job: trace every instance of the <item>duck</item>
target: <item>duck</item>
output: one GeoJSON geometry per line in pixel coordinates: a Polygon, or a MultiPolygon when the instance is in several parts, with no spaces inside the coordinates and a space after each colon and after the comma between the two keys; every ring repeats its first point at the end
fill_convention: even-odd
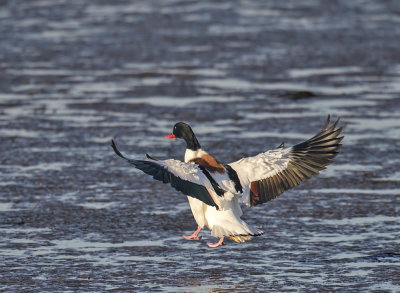
{"type": "Polygon", "coordinates": [[[185,141],[186,147],[183,161],[175,159],[159,160],[147,154],[145,159],[140,160],[125,157],[117,147],[113,139],[111,143],[114,152],[133,166],[165,184],[169,184],[178,191],[186,195],[194,218],[198,228],[190,235],[182,235],[184,239],[200,240],[199,232],[206,227],[211,231],[211,236],[220,239],[215,243],[207,245],[212,248],[224,245],[225,238],[241,243],[263,234],[264,232],[249,225],[240,218],[243,214],[241,204],[251,207],[258,206],[274,199],[286,191],[298,185],[316,175],[330,164],[339,152],[342,146],[341,142],[344,136],[340,136],[343,127],[337,127],[339,119],[331,125],[329,114],[327,120],[319,132],[309,139],[290,147],[285,147],[284,143],[273,149],[226,164],[222,163],[203,149],[190,125],[184,122],[178,122],[173,127],[172,133],[164,137],[173,140],[181,139],[185,141]]]}

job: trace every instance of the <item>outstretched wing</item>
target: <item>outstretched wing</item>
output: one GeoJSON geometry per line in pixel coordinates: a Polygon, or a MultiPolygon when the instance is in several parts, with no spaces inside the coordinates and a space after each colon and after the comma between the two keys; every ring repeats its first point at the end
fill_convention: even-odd
{"type": "Polygon", "coordinates": [[[322,130],[313,137],[304,142],[288,148],[281,146],[276,149],[265,152],[253,157],[244,158],[238,161],[229,164],[237,173],[241,183],[244,188],[242,200],[248,205],[252,206],[264,203],[275,198],[287,190],[290,189],[317,174],[332,162],[333,158],[337,155],[341,147],[340,143],[344,136],[339,137],[343,127],[337,128],[338,120],[334,124],[328,128],[330,121],[329,115],[327,121],[322,130]]]}
{"type": "Polygon", "coordinates": [[[147,155],[148,160],[138,160],[126,158],[118,149],[114,141],[112,139],[112,146],[116,154],[127,161],[138,169],[151,176],[155,179],[163,182],[164,183],[170,183],[172,187],[186,195],[196,198],[208,205],[213,206],[219,209],[219,207],[216,203],[206,187],[206,186],[210,185],[202,171],[193,163],[187,163],[172,159],[168,160],[156,160],[147,155]]]}

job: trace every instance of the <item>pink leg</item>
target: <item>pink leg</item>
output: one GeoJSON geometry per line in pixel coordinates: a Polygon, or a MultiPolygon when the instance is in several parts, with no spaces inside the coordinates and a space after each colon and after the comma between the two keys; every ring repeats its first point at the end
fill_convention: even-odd
{"type": "Polygon", "coordinates": [[[183,235],[182,238],[186,239],[190,239],[201,240],[201,236],[200,238],[198,235],[202,228],[199,225],[197,229],[192,235],[188,236],[183,235]]]}
{"type": "Polygon", "coordinates": [[[209,247],[213,248],[224,245],[224,237],[221,237],[219,241],[217,243],[213,244],[208,244],[209,247]]]}

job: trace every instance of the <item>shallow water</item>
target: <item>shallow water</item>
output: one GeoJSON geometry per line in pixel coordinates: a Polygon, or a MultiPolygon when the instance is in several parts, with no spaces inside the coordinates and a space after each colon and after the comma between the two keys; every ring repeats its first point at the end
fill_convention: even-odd
{"type": "Polygon", "coordinates": [[[0,5],[0,182],[0,290],[6,292],[86,292],[109,291],[226,292],[307,292],[312,291],[367,292],[400,292],[400,210],[399,206],[400,90],[400,20],[397,1],[331,1],[322,8],[317,1],[221,1],[119,1],[115,2],[64,0],[53,1],[33,0],[29,1],[3,1],[0,5]],[[179,235],[191,233],[196,226],[184,196],[128,166],[113,153],[109,143],[113,137],[127,155],[141,159],[147,153],[160,158],[182,158],[185,147],[182,142],[173,142],[163,139],[176,121],[187,121],[192,125],[203,147],[225,163],[278,146],[283,140],[287,146],[308,138],[318,131],[329,113],[345,126],[342,152],[331,166],[316,177],[262,206],[244,209],[244,220],[265,231],[264,235],[244,244],[229,242],[219,249],[209,249],[205,244],[214,241],[207,230],[202,233],[203,241],[184,241],[179,235]]]}

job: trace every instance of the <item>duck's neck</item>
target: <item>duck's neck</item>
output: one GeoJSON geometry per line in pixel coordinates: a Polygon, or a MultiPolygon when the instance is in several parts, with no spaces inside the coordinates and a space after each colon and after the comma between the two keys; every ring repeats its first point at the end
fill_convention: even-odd
{"type": "Polygon", "coordinates": [[[194,151],[201,149],[200,143],[198,141],[195,135],[192,131],[185,133],[183,137],[187,145],[187,149],[194,151]]]}

